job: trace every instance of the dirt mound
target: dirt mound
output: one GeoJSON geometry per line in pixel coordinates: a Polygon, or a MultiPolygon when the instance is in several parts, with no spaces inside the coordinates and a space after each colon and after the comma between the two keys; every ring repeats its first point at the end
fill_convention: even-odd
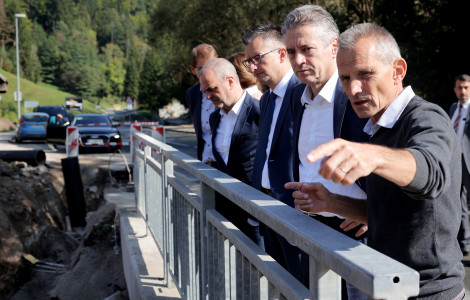
{"type": "Polygon", "coordinates": [[[6,163],[0,160],[0,298],[5,299],[5,295],[12,293],[15,287],[28,276],[27,268],[22,258],[22,254],[29,253],[38,257],[43,257],[46,252],[50,258],[63,263],[67,263],[66,258],[63,254],[68,251],[65,243],[58,237],[65,228],[65,207],[52,183],[54,179],[45,165],[32,168],[23,163],[6,163]],[[47,236],[55,235],[54,240],[54,251],[49,251],[46,247],[47,236]]]}
{"type": "Polygon", "coordinates": [[[81,165],[81,171],[85,187],[91,181],[94,185],[84,188],[88,214],[86,228],[74,228],[74,231],[66,231],[66,216],[67,210],[63,186],[59,195],[56,188],[63,183],[63,176],[59,168],[41,165],[33,168],[21,162],[6,163],[0,160],[0,299],[20,300],[79,299],[103,299],[112,295],[114,299],[128,299],[122,267],[122,260],[120,252],[119,231],[115,224],[115,205],[106,205],[102,195],[106,182],[102,173],[96,171],[96,165],[81,165]]]}
{"type": "Polygon", "coordinates": [[[8,119],[0,118],[0,132],[3,131],[9,131],[16,130],[17,127],[9,120],[8,119]]]}

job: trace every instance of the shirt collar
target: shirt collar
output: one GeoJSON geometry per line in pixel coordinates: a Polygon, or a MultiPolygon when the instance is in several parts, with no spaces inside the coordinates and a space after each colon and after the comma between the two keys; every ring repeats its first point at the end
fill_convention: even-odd
{"type": "Polygon", "coordinates": [[[462,106],[462,108],[467,109],[468,111],[468,107],[470,106],[470,99],[467,99],[462,106]]]}
{"type": "Polygon", "coordinates": [[[397,121],[408,104],[415,95],[414,91],[412,90],[411,86],[407,86],[398,96],[387,108],[382,115],[376,124],[372,123],[371,119],[369,119],[364,128],[364,132],[370,135],[374,135],[380,127],[391,128],[394,126],[397,121]]]}
{"type": "Polygon", "coordinates": [[[278,96],[282,98],[283,98],[287,89],[289,81],[293,75],[293,71],[291,67],[288,72],[284,75],[280,82],[278,83],[274,89],[275,90],[269,90],[278,96]]]}
{"type": "Polygon", "coordinates": [[[336,69],[335,73],[334,73],[316,96],[312,93],[310,86],[307,85],[302,95],[301,100],[302,104],[311,104],[317,99],[322,99],[330,103],[332,103],[334,99],[334,96],[336,88],[336,84],[338,80],[338,72],[336,69]],[[316,97],[312,100],[313,95],[314,96],[316,97]]]}
{"type": "Polygon", "coordinates": [[[247,93],[244,91],[242,95],[229,112],[227,113],[222,109],[220,109],[220,115],[222,116],[230,114],[238,115],[241,109],[241,107],[245,99],[247,93]]]}

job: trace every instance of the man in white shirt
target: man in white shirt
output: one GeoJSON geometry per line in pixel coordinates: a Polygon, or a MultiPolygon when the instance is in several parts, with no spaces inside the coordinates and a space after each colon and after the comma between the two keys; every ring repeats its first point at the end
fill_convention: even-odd
{"type": "MultiPolygon", "coordinates": [[[[368,141],[368,136],[362,130],[366,121],[361,119],[356,115],[343,91],[338,75],[336,60],[337,45],[339,31],[333,17],[321,7],[316,5],[305,5],[292,10],[285,19],[282,25],[282,30],[286,43],[286,47],[290,62],[297,78],[307,86],[298,85],[294,88],[291,98],[294,123],[293,128],[294,166],[294,181],[307,182],[319,182],[327,186],[337,194],[346,195],[356,198],[366,199],[365,182],[360,182],[347,186],[331,182],[319,175],[320,162],[311,163],[307,161],[307,154],[318,146],[339,137],[353,141],[368,141]]],[[[348,221],[342,216],[326,212],[317,212],[312,217],[328,226],[357,240],[362,239],[361,235],[367,230],[367,226],[363,226],[357,221],[348,221]]],[[[353,288],[348,287],[349,299],[359,299],[351,294],[353,288]]],[[[346,288],[342,288],[344,299],[346,288]]]]}
{"type": "MultiPolygon", "coordinates": [[[[202,89],[217,109],[210,115],[210,123],[212,134],[213,153],[219,170],[247,184],[251,184],[251,178],[258,137],[259,115],[259,100],[255,99],[242,89],[235,67],[227,59],[220,58],[209,61],[200,71],[200,81],[202,89]]],[[[263,242],[259,232],[259,223],[245,211],[224,197],[219,195],[216,199],[216,210],[230,221],[262,248],[264,248],[263,242]]]]}
{"type": "MultiPolygon", "coordinates": [[[[212,139],[210,130],[209,119],[210,114],[215,110],[214,106],[210,100],[209,101],[201,88],[200,83],[198,82],[186,91],[186,99],[189,109],[192,121],[195,129],[197,141],[197,158],[203,162],[213,166],[215,166],[215,159],[212,153],[212,139]]],[[[190,68],[192,73],[199,79],[199,73],[204,64],[208,61],[217,57],[217,53],[213,46],[208,44],[200,44],[192,49],[190,57],[190,68]]]]}
{"type": "Polygon", "coordinates": [[[462,178],[461,195],[462,215],[460,227],[458,234],[458,239],[459,245],[464,256],[468,256],[470,249],[470,233],[468,213],[468,204],[470,195],[469,191],[470,187],[470,129],[467,122],[470,122],[469,116],[468,115],[470,103],[470,76],[466,74],[462,74],[455,78],[454,91],[458,99],[458,102],[453,103],[448,114],[451,118],[451,122],[457,135],[461,142],[462,154],[462,178]]]}

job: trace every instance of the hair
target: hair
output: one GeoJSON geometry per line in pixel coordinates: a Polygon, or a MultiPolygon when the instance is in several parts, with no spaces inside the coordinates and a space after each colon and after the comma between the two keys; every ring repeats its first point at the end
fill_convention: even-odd
{"type": "Polygon", "coordinates": [[[261,36],[264,42],[272,43],[275,46],[280,46],[285,47],[285,42],[280,27],[269,23],[262,24],[256,25],[250,29],[245,32],[242,36],[242,40],[245,46],[252,42],[255,39],[261,36]]]}
{"type": "Polygon", "coordinates": [[[457,76],[456,76],[454,80],[454,86],[457,82],[458,81],[463,81],[470,82],[470,76],[466,74],[461,74],[457,76]]]}
{"type": "Polygon", "coordinates": [[[389,31],[382,27],[374,23],[360,23],[352,26],[341,34],[339,40],[339,52],[344,49],[352,49],[358,40],[369,37],[374,39],[376,48],[376,54],[383,63],[388,64],[393,64],[395,60],[401,58],[400,49],[396,41],[389,31]]]}
{"type": "Polygon", "coordinates": [[[205,64],[204,65],[200,71],[200,76],[203,76],[206,71],[209,70],[213,70],[218,77],[221,81],[224,81],[227,76],[232,76],[236,82],[240,82],[238,75],[234,66],[234,65],[224,58],[217,58],[209,61],[205,64]]]}
{"type": "Polygon", "coordinates": [[[217,52],[213,46],[208,44],[203,43],[198,45],[191,50],[190,57],[190,62],[191,66],[196,67],[197,67],[197,59],[200,58],[207,60],[214,58],[217,58],[218,56],[217,52]]]}
{"type": "Polygon", "coordinates": [[[257,85],[261,91],[261,87],[258,80],[257,79],[241,62],[247,58],[243,52],[238,52],[233,54],[227,59],[234,65],[234,66],[239,77],[241,88],[245,89],[254,85],[257,85]]]}
{"type": "Polygon", "coordinates": [[[320,6],[316,5],[303,5],[293,10],[287,15],[282,24],[281,29],[282,34],[285,34],[289,30],[294,29],[298,26],[305,25],[309,25],[322,29],[318,31],[318,35],[323,39],[325,45],[329,44],[333,39],[339,37],[339,30],[335,21],[330,13],[320,6]]]}

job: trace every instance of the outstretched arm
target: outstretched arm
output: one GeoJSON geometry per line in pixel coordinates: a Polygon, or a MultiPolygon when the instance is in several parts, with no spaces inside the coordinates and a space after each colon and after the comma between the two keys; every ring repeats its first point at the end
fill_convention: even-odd
{"type": "Polygon", "coordinates": [[[322,165],[319,171],[320,175],[325,178],[344,185],[349,185],[355,182],[359,178],[374,173],[400,186],[406,186],[411,183],[416,173],[416,161],[410,151],[363,143],[350,142],[342,139],[336,139],[318,147],[309,153],[307,157],[308,161],[313,162],[322,159],[322,165]]]}

